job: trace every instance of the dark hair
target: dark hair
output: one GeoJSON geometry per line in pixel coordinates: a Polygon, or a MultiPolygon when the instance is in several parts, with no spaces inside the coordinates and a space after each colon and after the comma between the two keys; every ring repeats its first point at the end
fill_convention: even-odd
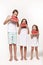
{"type": "Polygon", "coordinates": [[[37,25],[34,25],[33,24],[32,29],[33,27],[34,26],[36,27],[36,31],[40,31],[39,30],[37,25]]]}
{"type": "Polygon", "coordinates": [[[22,25],[23,20],[25,20],[25,21],[27,25],[27,21],[24,17],[24,19],[22,19],[21,23],[22,25]]]}
{"type": "Polygon", "coordinates": [[[15,9],[15,11],[14,9],[12,13],[14,14],[16,11],[18,15],[18,10],[15,9]]]}

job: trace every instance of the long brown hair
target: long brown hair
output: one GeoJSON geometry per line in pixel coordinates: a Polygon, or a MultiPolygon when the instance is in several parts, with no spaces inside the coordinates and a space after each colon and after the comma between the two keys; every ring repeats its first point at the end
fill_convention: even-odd
{"type": "Polygon", "coordinates": [[[39,31],[38,26],[34,24],[32,27],[32,29],[34,25],[36,27],[36,31],[39,31]]]}
{"type": "Polygon", "coordinates": [[[27,21],[24,17],[24,19],[22,19],[21,23],[22,25],[23,20],[25,20],[25,21],[27,25],[27,21]]]}

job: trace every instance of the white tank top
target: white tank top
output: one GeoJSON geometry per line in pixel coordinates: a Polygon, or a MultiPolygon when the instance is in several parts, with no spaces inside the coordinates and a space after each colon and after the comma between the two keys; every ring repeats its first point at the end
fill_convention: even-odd
{"type": "Polygon", "coordinates": [[[17,31],[17,25],[10,22],[8,24],[8,32],[12,32],[16,33],[17,31]]]}

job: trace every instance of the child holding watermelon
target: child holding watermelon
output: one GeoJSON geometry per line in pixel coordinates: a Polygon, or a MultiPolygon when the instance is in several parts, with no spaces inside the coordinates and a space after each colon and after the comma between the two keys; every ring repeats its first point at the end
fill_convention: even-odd
{"type": "Polygon", "coordinates": [[[26,56],[27,52],[27,34],[29,34],[29,28],[27,22],[27,20],[26,19],[22,19],[19,29],[18,33],[20,36],[20,42],[19,46],[20,44],[20,48],[21,60],[25,59],[23,60],[27,60],[26,56]],[[24,47],[24,52],[23,50],[24,47]],[[23,53],[24,53],[24,54],[23,55],[23,53]]]}
{"type": "Polygon", "coordinates": [[[31,61],[33,58],[33,53],[35,47],[36,54],[36,58],[39,59],[38,54],[38,44],[39,34],[39,30],[37,25],[33,25],[32,27],[31,36],[31,41],[32,39],[31,46],[31,61]]]}
{"type": "Polygon", "coordinates": [[[8,23],[8,37],[9,49],[10,57],[9,61],[12,61],[13,57],[12,50],[12,45],[14,49],[14,58],[17,62],[17,58],[16,54],[17,50],[16,46],[17,42],[17,26],[19,26],[19,22],[17,21],[19,21],[17,15],[18,17],[18,10],[15,9],[14,11],[13,9],[12,16],[8,16],[4,22],[4,25],[8,23]]]}

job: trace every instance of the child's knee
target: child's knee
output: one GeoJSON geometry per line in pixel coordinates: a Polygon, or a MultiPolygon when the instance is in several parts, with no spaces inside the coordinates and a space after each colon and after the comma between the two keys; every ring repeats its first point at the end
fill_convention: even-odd
{"type": "Polygon", "coordinates": [[[23,46],[20,46],[20,48],[23,48],[23,46]]]}
{"type": "Polygon", "coordinates": [[[9,44],[9,46],[12,46],[12,44],[9,44]]]}
{"type": "Polygon", "coordinates": [[[24,48],[27,49],[26,45],[24,48]]]}
{"type": "Polygon", "coordinates": [[[34,49],[34,47],[32,47],[31,50],[32,52],[34,49]]]}
{"type": "Polygon", "coordinates": [[[37,47],[35,47],[35,51],[37,51],[37,47]]]}

